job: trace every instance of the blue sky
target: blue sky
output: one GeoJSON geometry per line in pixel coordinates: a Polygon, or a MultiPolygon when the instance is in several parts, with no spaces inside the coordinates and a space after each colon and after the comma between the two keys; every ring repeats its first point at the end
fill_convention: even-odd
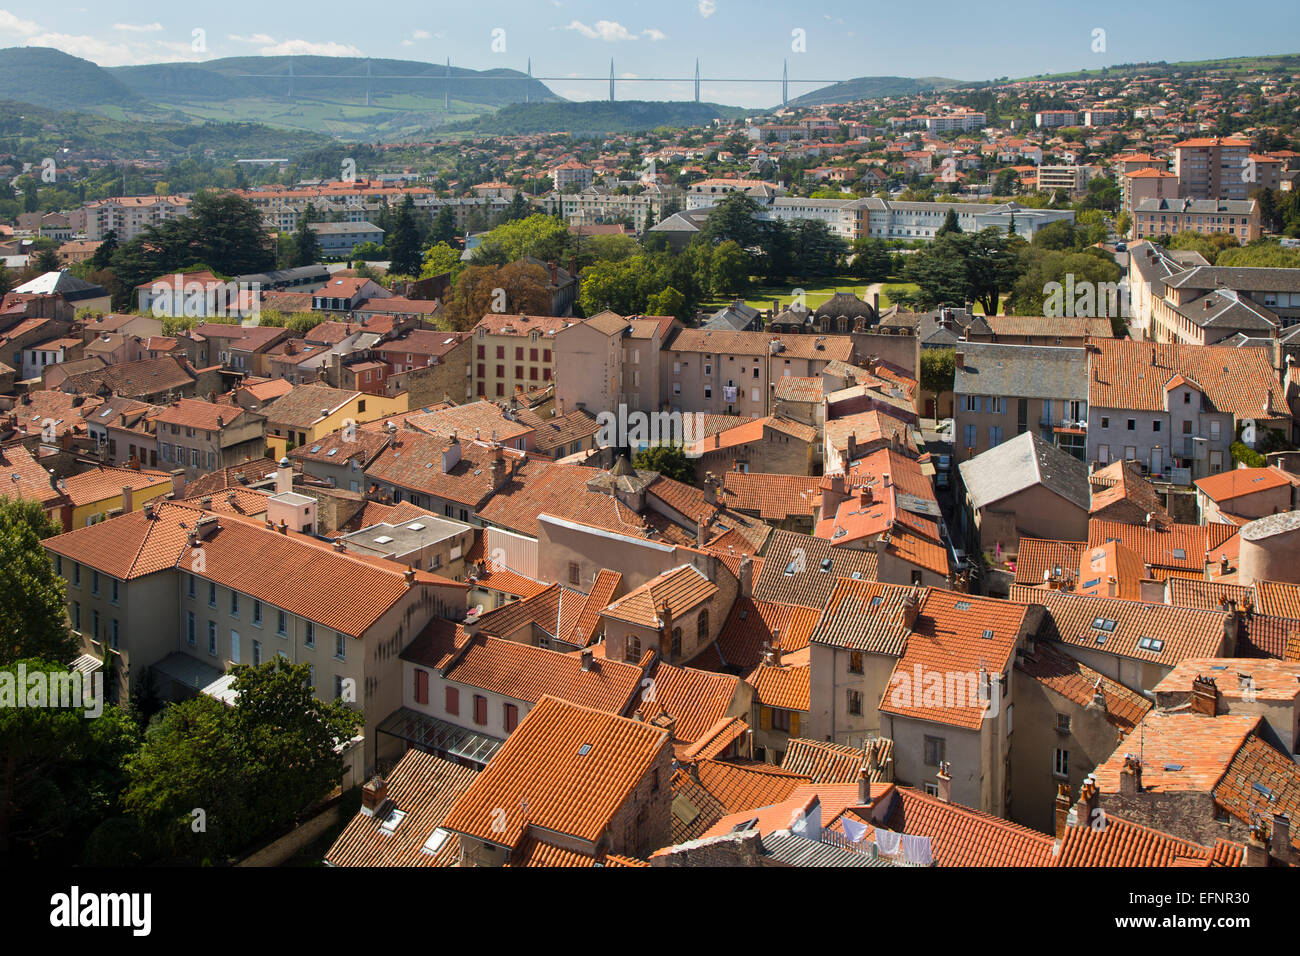
{"type": "MultiPolygon", "coordinates": [[[[779,87],[706,82],[709,76],[780,78],[783,58],[789,60],[791,78],[837,79],[865,75],[944,76],[974,81],[1147,60],[1184,60],[1300,51],[1300,5],[1283,0],[1225,3],[1208,0],[1174,0],[1170,3],[1094,0],[1087,4],[1015,0],[928,0],[904,4],[874,0],[658,0],[513,0],[509,2],[425,2],[389,0],[374,5],[295,0],[228,0],[180,5],[171,0],[97,4],[50,1],[0,8],[0,45],[52,46],[108,66],[257,54],[323,54],[414,59],[475,68],[508,67],[524,69],[531,55],[535,76],[607,76],[612,56],[618,77],[691,76],[699,56],[706,100],[749,106],[770,106],[779,100],[779,87]],[[1094,50],[1096,30],[1104,31],[1104,50],[1094,50]],[[204,50],[194,50],[195,30],[202,30],[204,50]]],[[[692,84],[627,83],[618,88],[620,98],[691,98],[692,84]]],[[[570,99],[605,98],[608,84],[561,79],[548,85],[570,99]]],[[[815,86],[792,83],[791,96],[815,86]]]]}

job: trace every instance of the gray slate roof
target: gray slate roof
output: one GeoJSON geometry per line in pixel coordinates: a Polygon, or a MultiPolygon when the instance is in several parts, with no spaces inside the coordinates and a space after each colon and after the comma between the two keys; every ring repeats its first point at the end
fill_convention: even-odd
{"type": "Polygon", "coordinates": [[[1084,401],[1088,398],[1088,357],[1084,348],[1033,346],[962,342],[955,347],[963,356],[963,365],[956,370],[954,392],[958,395],[987,395],[1012,398],[1046,398],[1084,401]]]}
{"type": "Polygon", "coordinates": [[[975,508],[983,508],[1039,484],[1086,511],[1090,506],[1090,489],[1086,465],[1055,446],[1044,441],[1032,432],[1025,432],[959,465],[960,475],[975,508]]]}

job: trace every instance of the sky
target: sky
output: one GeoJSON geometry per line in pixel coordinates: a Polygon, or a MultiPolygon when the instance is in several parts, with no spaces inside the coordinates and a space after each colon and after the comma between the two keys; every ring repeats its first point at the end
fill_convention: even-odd
{"type": "Polygon", "coordinates": [[[633,82],[636,77],[692,78],[699,57],[704,100],[748,107],[769,107],[780,102],[780,83],[720,82],[727,79],[780,81],[783,61],[789,61],[791,97],[825,84],[795,81],[846,79],[863,75],[941,76],[974,81],[1146,61],[1183,60],[1300,52],[1300,5],[1291,0],[1173,0],[1163,3],[1097,0],[1084,4],[1042,0],[928,0],[906,3],[877,0],[656,0],[524,0],[463,2],[387,0],[378,5],[297,0],[227,0],[181,4],[168,0],[93,4],[46,0],[37,4],[0,6],[0,46],[51,46],[107,66],[255,55],[309,54],[408,59],[479,69],[532,67],[558,95],[577,100],[606,98],[612,57],[621,99],[691,99],[694,84],[633,82]]]}

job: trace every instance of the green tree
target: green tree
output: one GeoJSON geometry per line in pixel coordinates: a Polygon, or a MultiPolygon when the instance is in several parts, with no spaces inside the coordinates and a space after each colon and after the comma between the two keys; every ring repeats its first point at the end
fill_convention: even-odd
{"type": "Polygon", "coordinates": [[[392,230],[387,233],[386,246],[390,261],[389,274],[404,276],[414,276],[419,273],[421,266],[419,238],[416,229],[413,216],[414,205],[412,197],[408,194],[399,209],[392,230]]]}
{"type": "Polygon", "coordinates": [[[854,241],[854,257],[849,269],[854,278],[870,283],[882,281],[892,273],[893,261],[883,240],[862,238],[854,241]]]}
{"type": "Polygon", "coordinates": [[[420,273],[420,278],[428,278],[450,273],[454,279],[461,266],[461,252],[445,243],[436,243],[426,248],[424,258],[420,273]]]}
{"type": "Polygon", "coordinates": [[[735,241],[727,240],[715,248],[711,257],[709,278],[711,287],[719,293],[742,294],[749,288],[750,257],[735,241]]]}
{"type": "Polygon", "coordinates": [[[38,254],[36,261],[36,268],[42,273],[57,271],[61,270],[61,264],[57,253],[52,249],[45,249],[38,254]]]}
{"type": "Polygon", "coordinates": [[[521,190],[517,190],[511,200],[505,212],[505,222],[511,222],[526,219],[530,213],[529,205],[521,190]]]}
{"type": "Polygon", "coordinates": [[[936,237],[945,235],[951,233],[962,233],[955,209],[949,208],[947,212],[943,223],[936,233],[936,237]]]}
{"type": "Polygon", "coordinates": [[[473,255],[474,264],[484,264],[504,265],[528,256],[544,261],[562,261],[569,246],[570,237],[567,224],[558,218],[538,213],[516,221],[502,224],[493,229],[485,236],[473,255]]]}
{"type": "Polygon", "coordinates": [[[299,219],[298,226],[293,238],[293,250],[292,267],[303,267],[313,265],[321,259],[322,251],[316,232],[311,228],[305,216],[299,219]]]}
{"type": "MultiPolygon", "coordinates": [[[[56,702],[47,697],[46,706],[15,707],[12,700],[0,707],[0,860],[64,865],[80,862],[80,844],[99,821],[114,811],[125,782],[124,761],[138,746],[139,733],[135,721],[122,709],[106,704],[98,718],[88,719],[83,697],[74,708],[47,706],[56,702]]],[[[0,684],[18,690],[19,663],[28,682],[21,690],[30,691],[32,675],[44,674],[45,687],[69,686],[67,666],[35,657],[0,665],[0,684]]]]}
{"type": "Polygon", "coordinates": [[[454,213],[450,205],[443,205],[434,219],[428,240],[435,244],[439,243],[454,244],[458,237],[454,213]]]}
{"type": "Polygon", "coordinates": [[[681,317],[686,300],[685,295],[670,285],[647,298],[644,312],[648,315],[667,315],[681,317]]]}
{"type": "Polygon", "coordinates": [[[66,625],[64,580],[56,571],[42,544],[43,539],[54,536],[59,530],[36,501],[6,497],[0,499],[0,565],[5,571],[0,589],[0,665],[24,658],[37,657],[63,664],[70,663],[77,654],[77,641],[66,625]]]}
{"type": "Polygon", "coordinates": [[[760,246],[764,225],[756,218],[761,210],[757,202],[743,193],[738,191],[727,194],[714,208],[705,221],[699,235],[706,241],[715,245],[732,240],[743,249],[760,246]]]}
{"type": "Polygon", "coordinates": [[[953,391],[955,380],[955,349],[921,349],[921,367],[920,384],[925,391],[934,393],[936,411],[941,405],[941,399],[944,394],[953,391]]]}
{"type": "Polygon", "coordinates": [[[694,484],[696,477],[695,462],[686,456],[685,450],[679,446],[667,445],[659,445],[644,449],[635,455],[633,462],[634,468],[656,472],[665,477],[688,484],[694,484]]]}
{"type": "Polygon", "coordinates": [[[339,701],[325,703],[314,697],[307,664],[292,665],[279,656],[260,666],[237,665],[233,668],[235,703],[229,706],[205,694],[172,706],[146,734],[142,748],[128,764],[129,783],[124,794],[124,807],[138,822],[142,833],[153,834],[158,852],[184,858],[218,861],[293,823],[295,818],[340,781],[343,761],[334,748],[354,735],[363,717],[339,701]],[[195,833],[193,809],[205,811],[205,831],[195,833]]]}
{"type": "Polygon", "coordinates": [[[94,269],[106,269],[111,263],[112,257],[119,246],[116,230],[110,230],[105,235],[99,246],[91,258],[91,263],[94,269]]]}

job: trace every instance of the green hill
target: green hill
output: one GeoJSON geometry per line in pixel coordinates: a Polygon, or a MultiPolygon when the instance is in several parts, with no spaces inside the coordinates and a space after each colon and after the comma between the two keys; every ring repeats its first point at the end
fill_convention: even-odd
{"type": "Polygon", "coordinates": [[[802,108],[834,103],[847,103],[885,97],[913,95],[930,91],[950,89],[968,85],[960,81],[938,77],[911,78],[887,76],[856,78],[818,89],[790,100],[788,106],[802,108]]]}
{"type": "Polygon", "coordinates": [[[514,104],[470,122],[453,125],[449,128],[478,134],[499,135],[564,132],[577,136],[596,136],[614,133],[634,133],[661,127],[677,128],[706,125],[717,119],[730,120],[754,114],[759,111],[708,103],[657,101],[618,100],[613,102],[602,101],[514,104]]]}
{"type": "Polygon", "coordinates": [[[102,68],[90,61],[70,55],[56,49],[39,47],[0,48],[0,100],[18,101],[52,109],[105,109],[117,112],[136,110],[147,112],[152,109],[149,103],[102,68]]]}

